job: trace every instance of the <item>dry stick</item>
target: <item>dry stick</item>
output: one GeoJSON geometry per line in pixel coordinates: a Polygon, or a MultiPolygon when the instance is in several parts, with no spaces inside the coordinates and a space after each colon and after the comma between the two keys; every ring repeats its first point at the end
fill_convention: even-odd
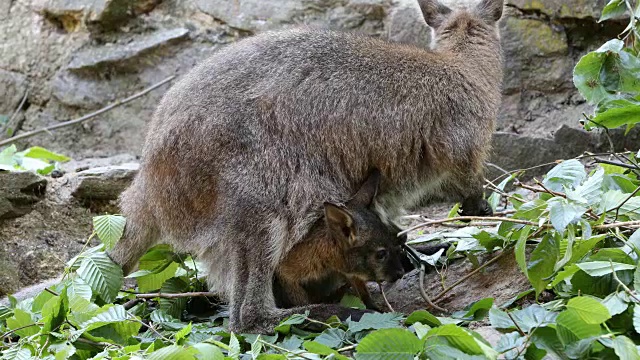
{"type": "Polygon", "coordinates": [[[23,108],[28,96],[29,91],[27,89],[19,105],[15,110],[8,122],[7,124],[11,124],[12,122],[19,113],[22,108],[23,108]]]}
{"type": "Polygon", "coordinates": [[[67,121],[61,123],[27,132],[5,140],[0,141],[0,146],[9,145],[19,140],[31,137],[44,132],[48,132],[52,130],[85,122],[97,116],[129,102],[143,96],[161,86],[173,80],[176,76],[171,76],[151,86],[138,93],[135,94],[122,100],[119,100],[101,109],[89,114],[83,116],[79,118],[67,121]]]}
{"type": "MultiPolygon", "coordinates": [[[[535,222],[520,219],[516,219],[504,217],[490,216],[485,217],[479,216],[460,216],[456,217],[442,219],[429,221],[421,224],[416,225],[403,231],[397,235],[400,236],[411,231],[424,227],[451,222],[467,220],[494,221],[502,221],[535,226],[539,226],[539,224],[535,222]]],[[[550,227],[552,226],[544,223],[543,227],[550,227]]]]}
{"type": "Polygon", "coordinates": [[[619,211],[624,204],[629,201],[632,197],[636,195],[640,189],[640,187],[637,187],[633,192],[629,194],[627,198],[626,198],[617,206],[609,211],[615,210],[615,216],[614,221],[618,221],[617,220],[619,216],[619,211]]]}
{"type": "Polygon", "coordinates": [[[424,289],[425,268],[424,264],[421,264],[420,272],[419,277],[419,287],[420,293],[423,298],[427,303],[427,304],[433,308],[442,312],[447,312],[447,310],[441,307],[440,307],[433,302],[432,301],[427,294],[425,288],[424,289]]]}
{"type": "Polygon", "coordinates": [[[389,302],[384,291],[382,284],[379,282],[378,281],[378,285],[383,298],[386,305],[389,309],[391,312],[395,312],[395,311],[389,302]]]}
{"type": "Polygon", "coordinates": [[[508,312],[506,312],[508,316],[512,321],[516,327],[521,336],[525,336],[526,334],[524,332],[520,327],[513,317],[511,313],[507,311],[508,312]]]}
{"type": "Polygon", "coordinates": [[[503,256],[507,253],[507,248],[499,254],[493,258],[477,268],[451,285],[445,289],[433,299],[433,303],[438,303],[446,294],[456,287],[470,278],[475,275],[483,269],[496,262],[503,256]]]}
{"type": "Polygon", "coordinates": [[[605,159],[595,158],[593,162],[606,164],[613,165],[629,169],[637,170],[637,167],[633,165],[628,164],[614,161],[607,160],[605,159]]]}
{"type": "Polygon", "coordinates": [[[33,323],[31,324],[30,324],[23,326],[17,328],[6,332],[4,334],[0,335],[0,339],[3,339],[8,336],[14,333],[23,329],[24,329],[35,326],[43,326],[43,324],[41,323],[33,323]]]}
{"type": "Polygon", "coordinates": [[[611,260],[610,261],[610,265],[611,267],[614,280],[624,289],[626,293],[636,301],[636,303],[640,303],[640,299],[637,298],[632,290],[619,279],[613,266],[613,264],[611,260]]]}
{"type": "Polygon", "coordinates": [[[141,299],[162,298],[171,299],[175,298],[198,297],[211,297],[218,296],[218,294],[211,292],[188,292],[184,293],[153,293],[139,294],[135,294],[135,297],[141,299]]]}

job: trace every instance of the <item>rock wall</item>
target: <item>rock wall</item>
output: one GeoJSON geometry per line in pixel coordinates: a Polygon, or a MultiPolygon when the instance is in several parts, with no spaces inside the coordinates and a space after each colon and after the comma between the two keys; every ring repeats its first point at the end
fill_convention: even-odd
{"type": "MultiPolygon", "coordinates": [[[[151,85],[171,75],[183,74],[208,55],[235,40],[262,31],[303,24],[360,32],[393,41],[428,46],[430,30],[422,20],[416,0],[0,0],[0,138],[81,116],[151,85]],[[17,116],[11,115],[22,104],[17,116]]],[[[41,145],[80,160],[64,166],[68,174],[59,179],[43,179],[34,175],[11,176],[0,174],[0,295],[57,274],[67,260],[80,249],[90,231],[91,216],[106,211],[117,211],[113,199],[132,174],[123,168],[109,174],[78,172],[90,166],[117,164],[133,161],[140,150],[146,124],[167,85],[142,98],[106,113],[81,126],[69,127],[24,140],[20,146],[41,145]],[[106,176],[111,188],[95,187],[105,180],[100,176],[106,176]]],[[[600,135],[583,132],[577,124],[581,114],[589,109],[572,85],[572,68],[581,55],[620,33],[625,25],[624,21],[596,22],[605,0],[507,0],[505,16],[501,23],[502,37],[506,61],[504,99],[495,134],[493,162],[506,169],[522,168],[601,148],[606,144],[600,135]]],[[[638,148],[638,132],[628,137],[613,140],[618,147],[638,148]]],[[[449,5],[458,6],[468,0],[448,0],[449,5]]]]}

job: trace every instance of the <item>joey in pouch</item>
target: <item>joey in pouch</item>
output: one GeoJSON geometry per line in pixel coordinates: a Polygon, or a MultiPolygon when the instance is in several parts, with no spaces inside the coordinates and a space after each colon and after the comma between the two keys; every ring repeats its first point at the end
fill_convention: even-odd
{"type": "Polygon", "coordinates": [[[433,49],[425,49],[354,34],[306,28],[261,33],[225,47],[194,68],[165,93],[152,118],[142,152],[140,169],[130,187],[120,197],[120,207],[127,220],[124,237],[109,254],[128,274],[142,254],[157,241],[171,243],[177,251],[189,252],[208,265],[208,287],[230,301],[230,331],[268,333],[284,317],[307,310],[316,318],[353,315],[349,310],[334,304],[314,304],[287,309],[277,308],[272,289],[275,272],[295,246],[309,239],[317,222],[327,214],[324,202],[339,204],[347,202],[366,181],[372,168],[380,169],[381,179],[372,207],[383,223],[390,224],[393,219],[429,199],[443,197],[462,201],[464,215],[490,210],[482,205],[483,164],[486,159],[500,102],[503,77],[503,63],[497,23],[502,14],[503,0],[480,0],[470,9],[450,9],[434,0],[418,0],[424,19],[434,30],[433,49]]]}

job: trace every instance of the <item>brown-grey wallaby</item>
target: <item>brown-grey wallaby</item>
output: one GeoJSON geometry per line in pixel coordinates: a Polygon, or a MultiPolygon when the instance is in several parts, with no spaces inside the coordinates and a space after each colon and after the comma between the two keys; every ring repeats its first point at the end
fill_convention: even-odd
{"type": "Polygon", "coordinates": [[[435,29],[434,47],[430,50],[347,33],[307,29],[267,32],[238,42],[222,49],[182,78],[165,95],[154,114],[144,147],[140,172],[121,198],[122,211],[128,220],[124,237],[110,255],[129,273],[139,258],[155,241],[170,241],[177,249],[193,253],[208,264],[210,289],[226,295],[230,302],[230,327],[232,331],[269,332],[281,318],[308,310],[315,318],[334,314],[346,318],[352,311],[334,304],[311,305],[286,309],[277,309],[272,290],[274,273],[290,251],[309,236],[312,227],[324,214],[323,202],[344,203],[354,194],[374,167],[380,170],[382,178],[375,201],[375,210],[385,222],[426,198],[446,196],[462,201],[463,214],[486,214],[492,211],[482,196],[483,169],[501,98],[502,58],[497,23],[502,14],[503,0],[482,0],[472,9],[452,10],[434,0],[418,0],[426,22],[435,29]]]}

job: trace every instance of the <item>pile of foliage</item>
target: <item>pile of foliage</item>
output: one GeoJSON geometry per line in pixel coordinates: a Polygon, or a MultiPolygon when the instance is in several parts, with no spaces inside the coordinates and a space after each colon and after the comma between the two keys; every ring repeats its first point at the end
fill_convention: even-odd
{"type": "MultiPolygon", "coordinates": [[[[586,155],[557,163],[542,180],[532,185],[519,182],[522,171],[509,172],[487,184],[493,192],[489,200],[502,217],[455,218],[455,207],[448,218],[423,223],[419,227],[445,223],[464,228],[427,235],[410,242],[450,241],[456,244],[447,252],[419,260],[439,266],[452,258],[464,256],[481,269],[477,255],[513,256],[532,287],[505,304],[494,304],[493,298],[479,299],[465,309],[444,317],[422,310],[405,316],[397,313],[367,314],[359,321],[331,318],[321,322],[300,314],[283,321],[270,336],[232,333],[227,330],[227,309],[205,291],[206,268],[188,254],[178,254],[162,244],[144,254],[138,271],[127,277],[135,280],[135,287],[126,287],[122,270],[105,254],[121,237],[127,219],[114,214],[94,217],[94,230],[86,244],[97,237],[101,245],[85,249],[69,262],[63,282],[33,298],[0,306],[0,359],[336,359],[409,359],[420,358],[443,359],[640,359],[640,205],[640,155],[633,152],[613,153],[586,155]],[[480,321],[505,334],[492,345],[467,325],[480,321]],[[513,185],[522,189],[517,193],[507,193],[504,188],[513,185]],[[314,324],[313,332],[302,324],[314,324]]],[[[630,128],[640,120],[640,66],[635,15],[640,12],[629,0],[610,0],[603,12],[603,20],[630,13],[630,23],[621,40],[615,39],[583,57],[574,70],[574,83],[586,100],[594,105],[594,113],[583,118],[585,129],[630,128]]],[[[0,151],[0,170],[30,169],[45,173],[52,170],[50,161],[64,160],[35,147],[19,153],[12,147],[0,151]],[[46,166],[33,168],[31,159],[42,159],[46,166]]],[[[356,298],[346,296],[342,302],[344,306],[364,307],[356,298]]]]}

